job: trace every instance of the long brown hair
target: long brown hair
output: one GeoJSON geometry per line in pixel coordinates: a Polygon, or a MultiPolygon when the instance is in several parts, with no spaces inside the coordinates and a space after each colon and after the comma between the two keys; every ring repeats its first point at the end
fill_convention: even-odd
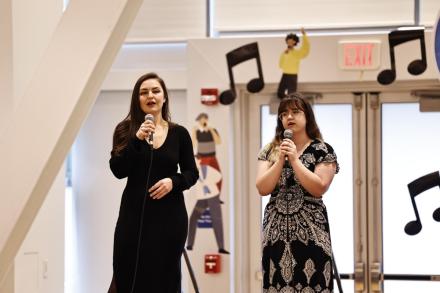
{"type": "Polygon", "coordinates": [[[276,130],[275,136],[272,142],[273,145],[276,146],[280,144],[283,138],[284,127],[280,118],[280,114],[290,109],[298,109],[304,112],[306,120],[306,132],[308,136],[312,139],[317,139],[322,140],[322,136],[318,126],[316,122],[313,110],[311,105],[302,94],[296,92],[287,95],[286,97],[282,99],[279,105],[278,110],[278,114],[276,130]]]}
{"type": "Polygon", "coordinates": [[[148,73],[141,76],[136,82],[133,89],[129,112],[127,116],[116,126],[113,137],[113,147],[111,153],[112,156],[120,155],[122,151],[127,145],[130,138],[134,138],[138,129],[144,121],[146,112],[145,114],[141,108],[139,99],[140,87],[145,80],[154,79],[158,81],[162,88],[165,100],[163,104],[161,113],[162,119],[168,122],[170,128],[175,125],[171,121],[169,106],[169,98],[167,89],[163,79],[159,77],[156,73],[148,73]]]}

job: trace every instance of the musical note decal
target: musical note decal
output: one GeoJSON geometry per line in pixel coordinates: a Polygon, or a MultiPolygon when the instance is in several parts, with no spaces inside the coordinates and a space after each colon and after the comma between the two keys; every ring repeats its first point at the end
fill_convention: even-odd
{"type": "Polygon", "coordinates": [[[233,67],[241,63],[254,58],[256,59],[258,71],[258,78],[251,79],[247,84],[247,90],[252,93],[258,92],[262,90],[264,86],[264,82],[261,63],[258,46],[259,45],[255,42],[240,47],[233,50],[226,54],[227,63],[230,82],[230,89],[225,91],[220,94],[220,102],[225,105],[233,103],[236,97],[236,93],[234,77],[233,72],[233,67]]]}
{"type": "Polygon", "coordinates": [[[385,85],[391,84],[395,80],[396,76],[396,72],[395,55],[394,51],[395,47],[406,42],[415,40],[419,40],[420,42],[421,59],[414,60],[408,65],[407,69],[410,74],[415,75],[420,75],[426,70],[427,66],[426,52],[424,34],[424,29],[418,29],[414,30],[398,30],[390,32],[388,36],[390,57],[390,61],[391,69],[382,70],[377,77],[377,80],[380,84],[385,85]]]}
{"type": "MultiPolygon", "coordinates": [[[[415,180],[408,184],[409,191],[412,205],[416,216],[416,220],[408,222],[405,227],[406,234],[411,235],[415,235],[419,233],[422,229],[422,225],[419,214],[416,202],[415,201],[415,197],[419,194],[435,186],[440,186],[440,178],[439,171],[437,171],[432,173],[425,175],[415,180]]],[[[433,217],[435,221],[440,222],[440,207],[433,212],[433,217]]]]}

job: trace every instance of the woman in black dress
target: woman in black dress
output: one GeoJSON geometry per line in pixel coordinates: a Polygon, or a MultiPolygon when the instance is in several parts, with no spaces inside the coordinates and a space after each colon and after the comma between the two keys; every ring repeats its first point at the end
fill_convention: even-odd
{"type": "Polygon", "coordinates": [[[184,199],[182,192],[194,185],[198,178],[198,170],[195,163],[191,139],[187,129],[170,121],[169,98],[166,87],[162,79],[153,72],[140,77],[134,86],[129,113],[125,119],[116,126],[113,139],[113,148],[111,152],[110,167],[114,175],[119,179],[127,177],[127,183],[122,196],[119,214],[114,236],[113,277],[110,292],[125,293],[175,293],[180,292],[181,276],[180,260],[182,255],[187,234],[188,220],[184,199]],[[153,119],[145,119],[146,114],[151,114],[153,119]]]}
{"type": "Polygon", "coordinates": [[[263,256],[262,260],[263,274],[263,293],[284,292],[333,293],[333,278],[332,253],[328,219],[326,209],[322,197],[329,187],[335,174],[339,169],[336,156],[331,146],[323,141],[310,104],[299,93],[292,93],[281,101],[278,110],[278,118],[275,137],[272,142],[262,148],[258,156],[258,167],[256,185],[260,195],[272,194],[265,210],[263,225],[263,256]],[[293,139],[283,138],[283,134],[286,129],[290,129],[293,134],[293,139]]]}

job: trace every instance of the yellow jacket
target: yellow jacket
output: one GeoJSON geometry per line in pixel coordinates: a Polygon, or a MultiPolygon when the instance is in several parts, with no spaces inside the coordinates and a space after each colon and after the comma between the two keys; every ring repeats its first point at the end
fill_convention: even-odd
{"type": "Polygon", "coordinates": [[[307,35],[304,34],[302,38],[303,43],[300,49],[297,50],[293,49],[286,53],[285,54],[284,50],[280,56],[279,62],[279,66],[285,75],[286,74],[298,74],[300,59],[301,59],[305,58],[308,54],[310,49],[310,44],[307,35]]]}

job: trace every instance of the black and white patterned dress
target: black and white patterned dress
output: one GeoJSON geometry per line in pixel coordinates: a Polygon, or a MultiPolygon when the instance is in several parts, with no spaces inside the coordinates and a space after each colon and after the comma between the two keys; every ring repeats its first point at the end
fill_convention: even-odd
{"type": "MultiPolygon", "coordinates": [[[[327,211],[322,199],[314,197],[301,186],[289,162],[285,161],[281,176],[275,189],[272,193],[268,204],[265,209],[263,224],[263,256],[262,260],[263,276],[263,293],[269,293],[281,292],[286,293],[332,293],[333,288],[332,252],[327,211]]],[[[300,158],[304,166],[313,172],[318,164],[324,162],[336,162],[336,174],[339,170],[336,155],[330,145],[315,139],[304,151],[300,158]]],[[[258,160],[269,161],[273,163],[278,159],[278,147],[273,149],[270,143],[259,152],[258,160]]]]}

